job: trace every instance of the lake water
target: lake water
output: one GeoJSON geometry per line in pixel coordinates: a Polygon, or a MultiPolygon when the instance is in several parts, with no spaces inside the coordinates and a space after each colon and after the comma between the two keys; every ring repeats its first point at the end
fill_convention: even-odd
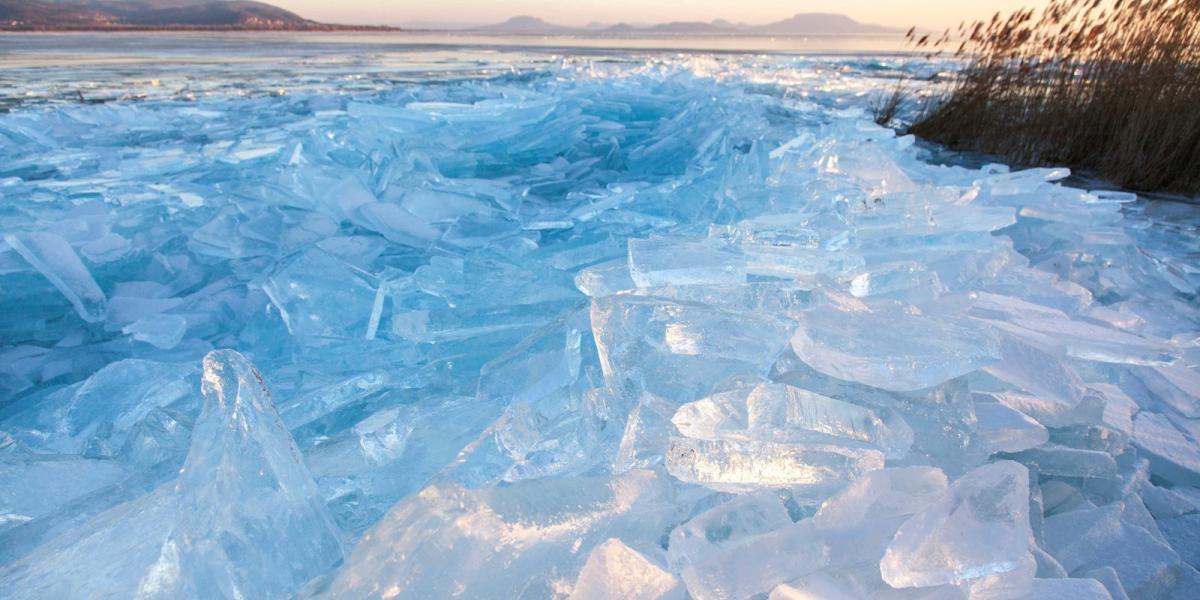
{"type": "Polygon", "coordinates": [[[311,91],[333,87],[347,92],[380,89],[405,81],[487,76],[531,69],[573,58],[600,62],[636,61],[682,53],[750,56],[767,54],[842,60],[860,55],[895,65],[903,47],[902,36],[750,37],[724,36],[621,37],[459,35],[448,33],[140,33],[25,33],[0,35],[0,108],[58,102],[100,101],[201,95],[215,93],[253,93],[266,90],[311,91]]]}

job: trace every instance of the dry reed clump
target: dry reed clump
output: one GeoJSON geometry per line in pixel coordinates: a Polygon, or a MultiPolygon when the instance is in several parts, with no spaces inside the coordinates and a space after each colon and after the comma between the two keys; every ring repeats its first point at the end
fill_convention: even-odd
{"type": "Polygon", "coordinates": [[[1063,164],[1088,171],[1124,187],[1137,190],[1200,193],[1200,0],[1053,0],[1043,11],[1021,10],[1004,19],[998,14],[989,21],[960,26],[957,35],[949,31],[936,40],[911,34],[915,47],[927,49],[932,57],[957,44],[955,55],[967,62],[944,95],[911,126],[910,132],[953,148],[997,154],[1013,162],[1031,165],[1063,164]]]}

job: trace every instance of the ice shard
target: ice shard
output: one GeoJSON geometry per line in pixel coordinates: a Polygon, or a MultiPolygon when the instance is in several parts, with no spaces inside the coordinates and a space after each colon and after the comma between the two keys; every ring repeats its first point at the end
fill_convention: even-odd
{"type": "Polygon", "coordinates": [[[663,476],[647,471],[632,471],[617,478],[560,478],[520,482],[507,487],[471,491],[452,485],[432,485],[399,503],[364,536],[331,585],[330,592],[335,597],[429,598],[454,595],[465,598],[515,597],[521,594],[549,595],[558,585],[558,577],[566,577],[568,587],[584,567],[591,550],[613,537],[630,544],[650,544],[673,517],[672,490],[663,476]],[[454,575],[447,576],[446,565],[455,565],[454,575]]]}
{"type": "Polygon", "coordinates": [[[6,234],[4,240],[62,293],[72,305],[80,318],[89,323],[96,323],[104,320],[107,312],[107,299],[91,274],[67,241],[55,234],[46,232],[34,233],[6,234]]]}
{"type": "Polygon", "coordinates": [[[800,326],[791,340],[791,347],[799,358],[818,371],[833,377],[894,391],[912,391],[931,387],[990,364],[998,357],[997,347],[985,330],[962,321],[923,315],[916,308],[893,301],[874,301],[869,303],[853,298],[838,298],[803,315],[800,326]]]}
{"type": "Polygon", "coordinates": [[[1018,569],[1023,561],[1033,561],[1029,552],[1031,536],[1029,523],[1028,470],[1020,464],[1009,461],[1001,461],[977,468],[952,483],[943,497],[912,517],[899,528],[880,563],[883,579],[894,587],[903,588],[965,583],[981,578],[1007,573],[1018,569]]]}
{"type": "Polygon", "coordinates": [[[604,600],[612,598],[620,598],[632,600],[682,600],[684,593],[682,584],[678,579],[617,539],[611,539],[595,547],[590,555],[573,587],[570,598],[574,600],[604,600]]]}
{"type": "Polygon", "coordinates": [[[269,392],[259,372],[245,357],[232,350],[217,350],[205,356],[202,389],[205,403],[192,435],[192,443],[177,485],[178,517],[157,561],[140,582],[139,598],[286,597],[308,581],[336,566],[343,558],[342,540],[335,524],[290,435],[279,418],[269,392]]]}

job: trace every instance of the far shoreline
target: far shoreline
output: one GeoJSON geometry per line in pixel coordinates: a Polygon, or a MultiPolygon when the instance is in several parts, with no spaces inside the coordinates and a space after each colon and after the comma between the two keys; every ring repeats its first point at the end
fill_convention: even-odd
{"type": "Polygon", "coordinates": [[[348,32],[376,32],[389,33],[422,31],[389,26],[347,25],[322,25],[308,27],[269,27],[204,26],[190,25],[168,26],[130,26],[108,27],[0,27],[0,33],[111,33],[134,32],[199,32],[286,33],[311,32],[315,33],[348,32]]]}

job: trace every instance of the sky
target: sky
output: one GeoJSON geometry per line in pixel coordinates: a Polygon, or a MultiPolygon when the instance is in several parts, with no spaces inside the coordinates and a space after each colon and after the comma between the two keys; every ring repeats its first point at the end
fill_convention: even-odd
{"type": "Polygon", "coordinates": [[[740,0],[595,0],[353,0],[266,0],[311,19],[352,24],[460,23],[471,25],[496,23],[518,15],[532,15],[560,25],[579,26],[595,21],[607,23],[625,22],[642,24],[675,21],[710,21],[718,18],[754,24],[762,24],[780,20],[801,12],[829,12],[845,14],[862,22],[906,28],[910,26],[938,29],[956,25],[961,21],[988,18],[997,11],[1008,12],[1028,6],[1045,4],[1047,0],[740,0]]]}

